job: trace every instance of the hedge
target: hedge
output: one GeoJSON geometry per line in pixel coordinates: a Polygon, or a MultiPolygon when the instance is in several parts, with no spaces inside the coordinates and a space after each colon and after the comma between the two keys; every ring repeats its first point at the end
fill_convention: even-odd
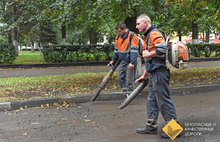
{"type": "MultiPolygon", "coordinates": [[[[49,63],[58,62],[73,62],[92,61],[107,61],[112,59],[114,49],[114,45],[110,44],[106,45],[52,45],[44,46],[42,50],[43,56],[44,56],[44,60],[49,63]]],[[[202,57],[200,56],[210,57],[211,53],[215,51],[215,56],[219,56],[220,54],[220,44],[187,44],[190,54],[194,56],[195,57],[202,57]]]]}
{"type": "Polygon", "coordinates": [[[210,57],[211,53],[214,52],[215,52],[215,56],[219,56],[220,54],[220,44],[187,44],[189,51],[191,50],[191,55],[193,55],[195,57],[201,57],[203,55],[206,57],[210,57]]]}
{"type": "Polygon", "coordinates": [[[42,51],[44,58],[45,61],[50,63],[55,62],[71,62],[90,61],[104,61],[111,60],[113,55],[114,49],[114,45],[110,44],[106,45],[52,45],[44,46],[42,50],[42,51]]]}
{"type": "Polygon", "coordinates": [[[15,55],[15,48],[13,44],[0,44],[0,64],[12,64],[16,58],[15,55]]]}

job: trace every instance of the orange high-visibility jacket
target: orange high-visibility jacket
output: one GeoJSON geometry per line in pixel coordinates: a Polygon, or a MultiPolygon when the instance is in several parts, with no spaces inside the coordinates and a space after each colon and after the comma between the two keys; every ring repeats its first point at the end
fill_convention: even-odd
{"type": "Polygon", "coordinates": [[[123,37],[119,35],[116,36],[115,45],[114,54],[112,60],[115,62],[119,59],[126,61],[129,63],[130,63],[134,64],[136,61],[138,55],[139,45],[138,37],[135,33],[131,41],[130,46],[129,48],[129,39],[131,31],[130,32],[128,28],[128,31],[123,37]]]}
{"type": "Polygon", "coordinates": [[[145,50],[154,51],[158,54],[158,56],[149,58],[145,58],[145,67],[148,73],[151,73],[155,71],[160,68],[166,68],[165,62],[166,50],[168,50],[168,48],[166,46],[164,37],[162,35],[159,30],[156,29],[155,25],[152,25],[144,34],[144,48],[145,50]]]}
{"type": "MultiPolygon", "coordinates": [[[[154,29],[150,31],[149,34],[150,35],[145,36],[144,39],[145,43],[144,41],[144,50],[146,50],[146,49],[150,51],[157,51],[155,52],[159,55],[165,54],[167,49],[165,42],[165,40],[162,35],[157,29],[154,29]]],[[[164,55],[163,57],[165,57],[164,55]]]]}

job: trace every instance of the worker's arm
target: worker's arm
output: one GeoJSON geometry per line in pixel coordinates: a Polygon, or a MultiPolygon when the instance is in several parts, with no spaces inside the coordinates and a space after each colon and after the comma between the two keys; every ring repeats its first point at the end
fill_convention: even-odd
{"type": "Polygon", "coordinates": [[[156,52],[157,51],[153,51],[149,52],[148,50],[144,50],[142,53],[143,58],[147,58],[159,56],[156,52]]]}

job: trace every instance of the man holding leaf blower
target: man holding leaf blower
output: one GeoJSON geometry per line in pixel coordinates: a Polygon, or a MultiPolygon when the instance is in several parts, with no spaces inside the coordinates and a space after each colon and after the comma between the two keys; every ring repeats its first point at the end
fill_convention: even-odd
{"type": "Polygon", "coordinates": [[[114,54],[112,60],[111,62],[110,60],[109,66],[111,66],[119,60],[121,60],[121,61],[118,73],[118,78],[119,84],[125,96],[125,100],[127,98],[134,89],[134,84],[135,76],[137,65],[138,50],[139,46],[138,36],[135,34],[133,34],[133,36],[130,41],[129,38],[130,40],[131,31],[127,28],[125,23],[121,21],[121,22],[118,23],[115,28],[119,34],[116,36],[114,54]]]}
{"type": "MultiPolygon", "coordinates": [[[[143,134],[157,134],[157,121],[160,110],[163,117],[167,124],[171,119],[177,120],[176,110],[172,100],[170,96],[169,90],[170,72],[166,67],[165,60],[166,50],[168,50],[165,43],[165,39],[164,35],[160,31],[156,29],[155,25],[151,25],[151,20],[147,14],[143,14],[138,16],[136,20],[136,27],[139,31],[144,33],[144,50],[142,53],[143,58],[145,58],[145,70],[142,76],[137,80],[141,80],[146,78],[148,73],[150,73],[149,78],[148,76],[149,81],[148,85],[149,89],[149,93],[147,103],[147,120],[145,128],[138,128],[136,133],[143,134]]],[[[164,138],[170,138],[163,132],[161,136],[164,138]]]]}

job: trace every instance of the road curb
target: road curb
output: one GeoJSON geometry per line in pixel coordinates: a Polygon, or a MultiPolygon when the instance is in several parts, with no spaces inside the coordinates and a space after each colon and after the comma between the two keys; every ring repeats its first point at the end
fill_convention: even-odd
{"type": "MultiPolygon", "coordinates": [[[[64,102],[69,103],[82,103],[89,102],[93,95],[94,94],[87,94],[83,95],[71,96],[56,98],[45,98],[37,99],[23,100],[7,102],[1,102],[0,105],[0,111],[10,110],[14,110],[19,109],[22,107],[23,108],[35,107],[47,104],[52,104],[56,103],[63,104],[64,102]]],[[[204,92],[214,91],[219,90],[220,92],[220,84],[212,84],[210,85],[202,85],[194,86],[174,87],[170,87],[170,92],[171,96],[174,95],[179,95],[192,94],[204,92]]],[[[124,98],[123,92],[112,92],[108,93],[101,93],[98,97],[96,101],[118,100],[120,100],[124,98]]],[[[147,97],[149,91],[146,89],[147,90],[143,90],[136,98],[147,97]]]]}
{"type": "Polygon", "coordinates": [[[202,58],[189,58],[189,61],[187,62],[203,62],[216,61],[220,61],[220,57],[206,57],[202,58]]]}
{"type": "Polygon", "coordinates": [[[40,68],[55,67],[62,67],[77,66],[95,66],[106,65],[110,62],[108,61],[94,61],[90,62],[73,62],[57,63],[50,63],[34,64],[0,64],[0,68],[5,68],[3,69],[12,68],[40,68]]]}
{"type": "MultiPolygon", "coordinates": [[[[40,99],[34,99],[26,100],[12,101],[11,104],[11,110],[20,109],[22,106],[22,108],[25,107],[25,108],[28,107],[32,107],[41,106],[43,103],[43,105],[48,104],[52,104],[58,102],[59,102],[59,98],[42,98],[40,99]]],[[[1,103],[0,105],[1,107],[1,103]]]]}
{"type": "Polygon", "coordinates": [[[0,104],[0,108],[1,112],[3,110],[11,110],[11,102],[1,102],[0,104]]]}

